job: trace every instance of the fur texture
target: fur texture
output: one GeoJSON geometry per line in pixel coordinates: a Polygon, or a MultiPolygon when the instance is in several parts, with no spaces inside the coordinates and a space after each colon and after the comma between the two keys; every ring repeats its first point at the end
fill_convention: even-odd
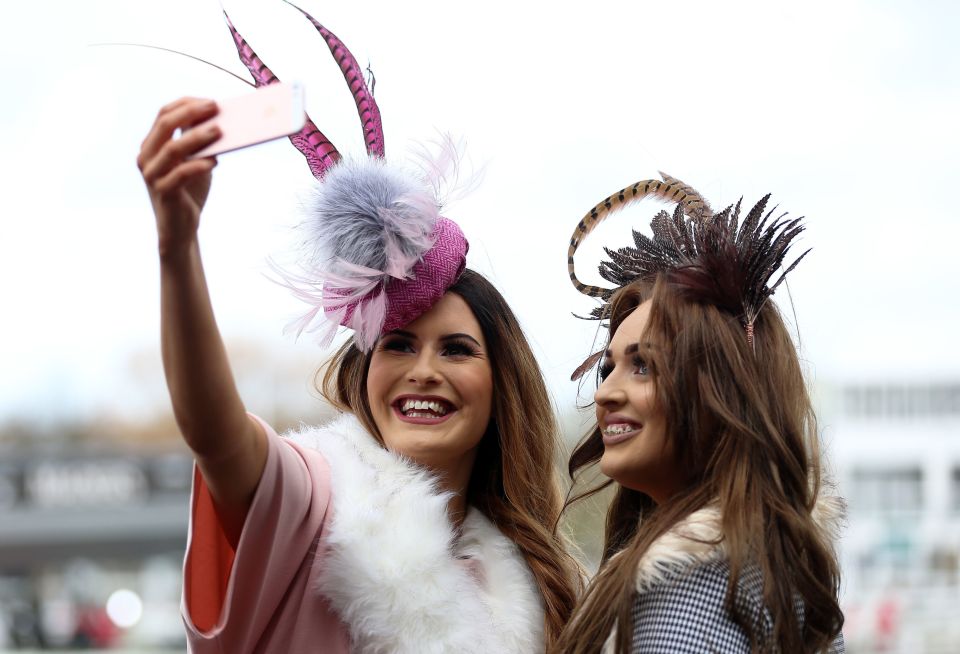
{"type": "MultiPolygon", "coordinates": [[[[641,594],[660,584],[669,583],[671,579],[695,567],[715,561],[724,556],[721,527],[721,515],[718,507],[711,505],[694,512],[655,541],[644,554],[638,563],[634,587],[641,594]]],[[[845,517],[845,503],[839,496],[821,494],[813,510],[813,520],[831,542],[837,542],[845,517]]],[[[613,630],[603,646],[603,654],[611,654],[615,651],[613,630]]]]}
{"type": "MultiPolygon", "coordinates": [[[[464,267],[467,244],[459,228],[445,230],[453,238],[446,242],[437,233],[440,205],[438,191],[458,177],[460,158],[455,144],[448,138],[441,143],[438,157],[420,157],[423,179],[387,164],[380,111],[357,61],[342,41],[305,11],[285,0],[307,18],[322,36],[340,69],[355,101],[363,130],[368,157],[346,160],[308,117],[304,128],[289,139],[304,155],[315,177],[320,181],[310,218],[305,224],[304,255],[295,272],[273,265],[280,282],[312,308],[288,326],[299,335],[302,331],[318,332],[320,346],[330,345],[339,325],[354,329],[357,346],[369,351],[388,323],[399,320],[391,301],[401,297],[400,313],[421,315],[454,282],[464,267]],[[433,253],[433,264],[423,267],[426,254],[433,253]]],[[[256,54],[224,13],[240,58],[259,87],[280,81],[256,54]]]]}
{"type": "Polygon", "coordinates": [[[437,199],[419,179],[377,157],[347,158],[329,171],[322,184],[317,185],[311,218],[306,225],[309,262],[318,269],[337,274],[349,274],[355,265],[399,278],[405,277],[414,263],[433,244],[431,236],[439,215],[437,199]]]}
{"type": "MultiPolygon", "coordinates": [[[[323,347],[330,343],[339,324],[356,330],[358,346],[366,350],[373,346],[392,311],[385,290],[391,281],[405,282],[413,278],[415,268],[436,243],[438,225],[440,221],[438,200],[427,183],[416,176],[377,157],[365,157],[358,159],[345,159],[330,169],[317,187],[309,216],[299,227],[304,233],[298,273],[275,267],[281,283],[312,308],[289,326],[299,335],[305,330],[318,333],[318,340],[323,347]]],[[[463,264],[462,257],[446,266],[456,269],[463,264]]]]}
{"type": "MultiPolygon", "coordinates": [[[[657,584],[666,581],[670,576],[693,566],[709,562],[723,555],[720,510],[715,506],[709,506],[696,511],[671,529],[651,545],[638,564],[636,586],[637,592],[642,592],[657,584]]],[[[836,542],[845,514],[844,503],[839,497],[831,495],[820,495],[813,511],[814,521],[824,532],[831,542],[836,542]]]]}
{"type": "Polygon", "coordinates": [[[349,627],[355,653],[369,654],[406,653],[529,653],[543,650],[544,607],[533,577],[515,544],[504,536],[477,508],[469,509],[459,539],[446,513],[449,494],[439,490],[435,478],[425,469],[379,445],[352,415],[344,415],[326,427],[305,430],[288,436],[301,446],[319,450],[330,463],[333,512],[321,545],[327,548],[317,590],[327,597],[349,627]]]}

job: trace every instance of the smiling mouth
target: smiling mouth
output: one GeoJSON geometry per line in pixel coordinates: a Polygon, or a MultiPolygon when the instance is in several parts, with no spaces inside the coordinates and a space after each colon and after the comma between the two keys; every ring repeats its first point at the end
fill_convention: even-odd
{"type": "Polygon", "coordinates": [[[455,407],[450,403],[439,398],[429,399],[421,399],[409,398],[401,398],[394,402],[393,407],[396,413],[401,420],[418,424],[432,424],[443,421],[456,411],[455,407]]]}
{"type": "Polygon", "coordinates": [[[601,429],[602,440],[605,445],[613,445],[630,439],[640,431],[641,426],[633,423],[613,423],[601,429]]]}

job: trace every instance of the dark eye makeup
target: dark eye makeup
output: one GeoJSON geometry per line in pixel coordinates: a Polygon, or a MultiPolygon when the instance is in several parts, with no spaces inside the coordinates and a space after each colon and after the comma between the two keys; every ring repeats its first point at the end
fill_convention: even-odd
{"type": "MultiPolygon", "coordinates": [[[[440,350],[441,356],[458,357],[468,357],[477,356],[480,352],[480,347],[473,339],[465,336],[443,339],[440,350]]],[[[381,339],[377,347],[380,351],[405,353],[414,352],[416,348],[415,339],[404,334],[393,333],[385,336],[381,339]]]]}
{"type": "Polygon", "coordinates": [[[479,349],[472,341],[465,338],[456,338],[445,342],[442,351],[443,354],[449,356],[475,356],[479,353],[479,349]]]}
{"type": "MultiPolygon", "coordinates": [[[[650,373],[647,361],[638,354],[634,353],[630,360],[631,365],[635,373],[646,376],[650,373]]],[[[610,358],[606,358],[601,366],[599,370],[599,376],[602,383],[615,369],[615,365],[610,358]]]]}
{"type": "Polygon", "coordinates": [[[645,375],[649,374],[649,368],[646,360],[642,357],[638,355],[634,355],[631,362],[635,370],[640,374],[645,375]]]}
{"type": "Polygon", "coordinates": [[[381,339],[378,347],[381,351],[404,352],[408,352],[413,350],[413,347],[411,339],[402,336],[394,335],[389,335],[381,339]]]}
{"type": "Polygon", "coordinates": [[[602,365],[599,370],[599,374],[601,381],[605,380],[612,372],[614,368],[613,362],[605,361],[602,365]]]}

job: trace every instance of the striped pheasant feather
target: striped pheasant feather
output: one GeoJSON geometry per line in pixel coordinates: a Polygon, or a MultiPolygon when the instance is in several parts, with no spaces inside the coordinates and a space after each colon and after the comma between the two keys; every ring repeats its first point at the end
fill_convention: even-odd
{"type": "MultiPolygon", "coordinates": [[[[297,133],[290,136],[290,141],[305,157],[312,173],[317,179],[321,179],[327,170],[342,158],[335,147],[307,116],[305,126],[297,133]]],[[[257,87],[273,84],[280,81],[257,55],[233,25],[228,15],[223,12],[237,49],[239,57],[252,76],[257,87]]]]}
{"type": "Polygon", "coordinates": [[[650,179],[640,181],[611,195],[595,206],[585,215],[577,225],[572,235],[568,250],[568,273],[573,284],[582,294],[607,299],[614,289],[607,289],[582,283],[575,274],[574,255],[579,246],[594,228],[614,212],[630,204],[648,197],[655,197],[667,202],[677,203],[682,209],[681,215],[685,214],[700,217],[708,217],[713,215],[709,205],[699,193],[681,181],[661,172],[662,181],[650,179]]]}
{"type": "MultiPolygon", "coordinates": [[[[690,214],[682,201],[672,214],[660,211],[651,222],[652,237],[633,231],[633,246],[605,250],[610,259],[600,264],[600,275],[615,286],[613,290],[604,290],[603,303],[591,311],[590,318],[604,320],[609,318],[609,299],[613,291],[641,279],[651,280],[661,273],[674,291],[698,303],[713,305],[736,317],[744,327],[748,344],[753,345],[754,324],[764,305],[778,287],[810,250],[805,251],[787,266],[785,261],[796,238],[804,229],[801,218],[787,219],[785,214],[774,217],[775,208],[767,211],[768,195],[760,200],[740,222],[741,201],[715,215],[702,210],[690,214]]],[[[571,379],[578,379],[595,366],[601,353],[593,353],[574,373],[571,379]]]]}
{"type": "Polygon", "coordinates": [[[308,13],[288,0],[283,0],[302,13],[314,26],[326,42],[343,75],[354,98],[362,126],[368,154],[380,157],[385,157],[385,146],[380,112],[372,94],[367,85],[360,67],[355,58],[346,46],[335,35],[316,20],[308,13]]]}
{"type": "MultiPolygon", "coordinates": [[[[741,202],[707,219],[687,216],[679,205],[671,216],[661,211],[652,222],[652,239],[634,230],[633,237],[634,245],[606,251],[610,259],[600,264],[600,275],[620,289],[638,279],[650,279],[658,273],[666,273],[671,284],[681,292],[704,303],[712,304],[738,317],[749,330],[766,301],[809,250],[784,268],[784,262],[796,237],[803,231],[802,218],[787,219],[784,214],[774,219],[774,209],[767,211],[769,195],[762,198],[740,223],[741,202]],[[774,280],[775,273],[781,269],[782,273],[774,280]]],[[[591,317],[606,318],[605,305],[595,310],[591,317]]]]}

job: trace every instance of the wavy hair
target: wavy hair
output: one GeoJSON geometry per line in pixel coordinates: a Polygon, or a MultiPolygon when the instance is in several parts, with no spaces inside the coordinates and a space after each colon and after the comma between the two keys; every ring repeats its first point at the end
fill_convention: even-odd
{"type": "MultiPolygon", "coordinates": [[[[449,290],[463,298],[478,321],[486,341],[491,363],[494,390],[491,422],[479,446],[467,492],[467,502],[482,511],[508,537],[517,544],[537,583],[545,605],[545,640],[550,648],[571,615],[576,599],[577,565],[553,531],[563,505],[554,463],[558,446],[558,429],[542,373],[516,317],[500,293],[480,273],[467,269],[449,290]]],[[[351,339],[334,354],[324,372],[319,390],[327,400],[339,408],[354,413],[369,432],[383,444],[383,440],[373,420],[366,391],[366,379],[373,352],[365,354],[355,347],[351,339]]]]}
{"type": "MultiPolygon", "coordinates": [[[[643,493],[619,486],[608,511],[601,569],[588,588],[573,620],[561,635],[554,651],[578,654],[595,651],[614,628],[616,653],[629,652],[637,564],[653,542],[694,511],[713,504],[720,509],[722,546],[731,568],[726,600],[727,609],[749,637],[753,651],[810,652],[824,651],[840,631],[844,619],[838,603],[839,567],[830,535],[821,529],[812,516],[822,483],[816,421],[793,342],[773,301],[766,301],[755,320],[752,345],[748,343],[743,324],[736,316],[709,303],[698,302],[682,268],[622,287],[611,299],[610,338],[635,307],[650,299],[651,307],[646,330],[641,345],[655,384],[657,401],[664,410],[678,468],[684,471],[683,490],[659,506],[643,493]],[[738,612],[734,600],[740,575],[749,566],[757,566],[763,577],[763,599],[773,621],[770,632],[738,612]],[[803,600],[804,614],[798,617],[795,599],[803,600]]],[[[594,428],[579,444],[568,461],[571,478],[600,460],[604,450],[599,428],[594,428]]],[[[567,505],[599,491],[594,487],[568,500],[567,505]]]]}

